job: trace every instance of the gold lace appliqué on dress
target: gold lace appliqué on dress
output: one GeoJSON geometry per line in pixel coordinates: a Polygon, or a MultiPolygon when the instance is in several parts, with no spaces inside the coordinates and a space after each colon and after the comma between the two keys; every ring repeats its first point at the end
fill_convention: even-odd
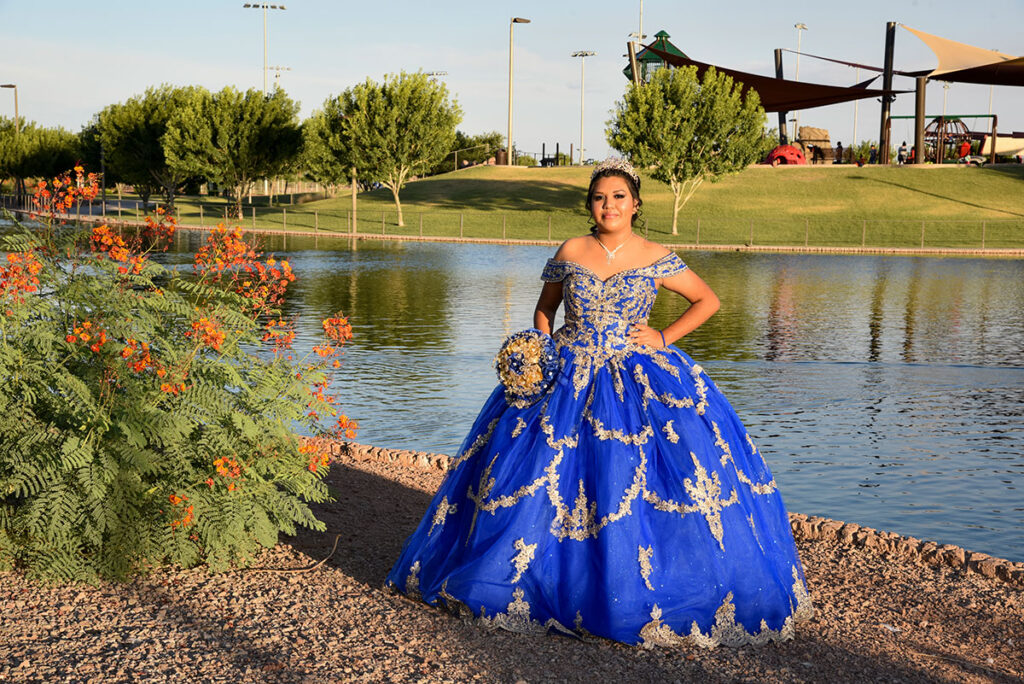
{"type": "Polygon", "coordinates": [[[420,561],[415,561],[410,568],[410,572],[406,580],[405,591],[407,595],[413,598],[420,598],[419,585],[419,580],[418,575],[420,568],[420,561]]]}
{"type": "Polygon", "coordinates": [[[669,420],[662,428],[666,435],[666,437],[671,443],[676,444],[679,442],[679,435],[674,431],[673,424],[674,420],[669,420]]]}
{"type": "Polygon", "coordinates": [[[653,569],[651,563],[651,559],[653,555],[653,547],[649,544],[646,548],[642,546],[638,546],[638,561],[640,568],[640,572],[645,584],[646,588],[653,592],[655,589],[649,579],[653,569]]]}
{"type": "Polygon", "coordinates": [[[712,429],[715,436],[715,444],[723,453],[720,462],[723,467],[731,461],[734,470],[739,481],[748,486],[752,493],[762,495],[766,495],[775,492],[777,488],[774,478],[768,483],[760,484],[753,482],[737,465],[733,457],[731,449],[728,443],[722,435],[719,427],[715,421],[711,421],[712,429]]]}
{"type": "MultiPolygon", "coordinates": [[[[771,641],[778,642],[792,639],[795,632],[794,621],[810,619],[813,615],[813,609],[806,588],[800,579],[797,568],[792,566],[794,582],[792,589],[797,605],[791,607],[791,614],[785,618],[781,627],[776,630],[770,629],[763,618],[756,633],[752,633],[736,620],[736,608],[733,602],[733,593],[729,592],[715,613],[714,622],[708,634],[702,631],[696,621],[692,622],[688,636],[696,645],[706,648],[714,648],[720,645],[739,647],[748,645],[761,646],[771,641]]],[[[640,631],[643,647],[648,648],[655,646],[677,646],[683,643],[684,637],[676,633],[661,620],[662,610],[655,604],[650,614],[651,619],[640,631]]]]}
{"type": "Polygon", "coordinates": [[[428,531],[428,536],[431,535],[435,527],[439,526],[443,526],[447,516],[453,514],[457,511],[457,504],[449,504],[448,501],[447,496],[444,496],[438,506],[435,512],[430,529],[428,531]]]}
{"type": "Polygon", "coordinates": [[[538,544],[526,544],[524,538],[519,538],[514,543],[514,547],[518,552],[511,562],[516,571],[511,583],[517,583],[521,578],[523,573],[528,569],[529,563],[533,560],[538,544]]]}

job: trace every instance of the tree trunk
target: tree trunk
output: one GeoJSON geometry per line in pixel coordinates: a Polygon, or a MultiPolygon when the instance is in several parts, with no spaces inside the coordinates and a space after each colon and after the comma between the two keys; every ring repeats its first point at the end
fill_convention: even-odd
{"type": "Polygon", "coordinates": [[[233,186],[229,196],[229,218],[238,219],[242,219],[242,199],[245,193],[245,183],[239,182],[233,186]]]}
{"type": "Polygon", "coordinates": [[[399,193],[397,189],[397,184],[389,184],[389,189],[391,189],[395,203],[397,212],[397,225],[402,228],[405,224],[404,223],[401,204],[400,205],[399,193]]]}
{"type": "Polygon", "coordinates": [[[170,215],[174,215],[175,186],[165,186],[163,188],[163,193],[165,201],[165,206],[166,212],[170,215]]]}
{"type": "Polygon", "coordinates": [[[680,200],[683,188],[682,184],[677,182],[672,182],[670,186],[672,190],[674,198],[673,205],[672,230],[672,235],[678,235],[678,213],[681,205],[680,200]]]}

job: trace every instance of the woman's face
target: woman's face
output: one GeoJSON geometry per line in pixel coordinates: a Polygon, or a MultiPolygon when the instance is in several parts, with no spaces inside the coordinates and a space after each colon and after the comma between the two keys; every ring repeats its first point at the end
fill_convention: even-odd
{"type": "Polygon", "coordinates": [[[590,210],[595,223],[601,230],[610,232],[625,229],[631,229],[633,216],[637,213],[638,201],[631,195],[628,183],[624,178],[616,175],[609,175],[599,179],[594,187],[594,191],[591,199],[590,210]]]}

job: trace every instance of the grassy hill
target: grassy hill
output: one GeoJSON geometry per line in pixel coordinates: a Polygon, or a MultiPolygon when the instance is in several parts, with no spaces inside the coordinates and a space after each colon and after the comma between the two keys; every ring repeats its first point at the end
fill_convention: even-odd
{"type": "MultiPolygon", "coordinates": [[[[983,229],[988,247],[1024,245],[1024,166],[1006,165],[992,168],[940,167],[753,167],[713,184],[706,183],[680,212],[679,241],[695,242],[699,223],[702,242],[749,242],[752,227],[755,243],[762,244],[861,244],[919,244],[924,221],[926,244],[980,244],[983,229]]],[[[421,212],[426,233],[453,229],[459,213],[464,214],[464,227],[473,224],[472,235],[485,224],[491,236],[500,229],[498,217],[504,215],[508,236],[546,237],[547,216],[551,216],[553,238],[578,234],[587,222],[582,203],[590,173],[590,168],[514,168],[480,166],[413,182],[401,193],[407,232],[417,232],[421,212]]],[[[672,197],[668,186],[644,176],[641,186],[649,232],[664,240],[670,234],[672,197]]],[[[394,222],[393,201],[387,189],[360,195],[360,231],[378,231],[382,212],[386,212],[385,223],[394,222]]],[[[303,205],[325,213],[346,212],[351,205],[348,196],[303,205]]]]}
{"type": "MultiPolygon", "coordinates": [[[[1024,165],[1011,165],[983,168],[925,166],[917,167],[753,167],[700,188],[680,213],[678,237],[670,235],[672,196],[669,187],[646,176],[643,181],[644,214],[651,237],[665,242],[719,244],[878,246],[985,247],[1024,247],[1024,165]]],[[[401,193],[406,226],[398,227],[391,193],[385,189],[358,195],[358,231],[364,233],[406,233],[432,235],[545,239],[560,239],[587,231],[587,214],[582,205],[591,170],[585,167],[538,168],[478,166],[409,183],[401,193]]],[[[255,222],[250,218],[253,209],[246,205],[243,226],[348,232],[351,198],[344,193],[335,198],[274,207],[257,206],[255,222]]],[[[196,198],[182,198],[179,205],[184,223],[198,223],[196,198]]],[[[217,198],[203,198],[207,225],[224,211],[217,198]]]]}

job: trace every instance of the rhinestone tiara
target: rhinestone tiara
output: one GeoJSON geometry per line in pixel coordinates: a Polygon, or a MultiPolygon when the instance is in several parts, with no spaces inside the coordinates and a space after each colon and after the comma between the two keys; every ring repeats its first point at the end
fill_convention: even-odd
{"type": "Polygon", "coordinates": [[[612,170],[623,172],[632,178],[638,188],[640,184],[640,180],[638,175],[634,168],[629,162],[624,159],[609,158],[599,163],[592,172],[591,181],[601,173],[612,170]]]}

